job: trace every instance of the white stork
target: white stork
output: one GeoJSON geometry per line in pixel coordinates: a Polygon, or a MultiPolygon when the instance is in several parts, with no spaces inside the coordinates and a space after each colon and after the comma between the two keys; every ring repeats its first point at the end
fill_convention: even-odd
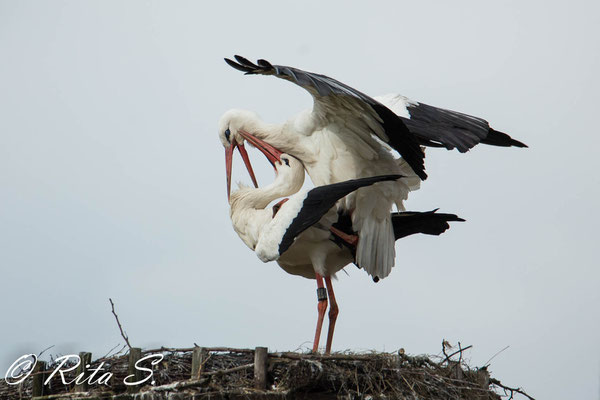
{"type": "MultiPolygon", "coordinates": [[[[330,306],[326,353],[330,353],[335,323],[339,310],[335,299],[331,278],[342,268],[355,260],[356,244],[360,242],[360,236],[352,230],[352,225],[347,214],[337,212],[334,206],[337,201],[358,188],[398,179],[399,175],[391,175],[363,178],[317,187],[311,190],[300,190],[304,181],[304,168],[300,161],[291,156],[259,147],[275,167],[276,178],[273,183],[262,188],[241,188],[230,195],[230,215],[234,229],[247,246],[254,251],[263,262],[276,261],[288,273],[317,280],[318,318],[312,352],[317,352],[323,321],[329,298],[330,306]],[[267,207],[272,201],[290,195],[272,207],[267,207]]],[[[463,221],[454,214],[437,214],[433,211],[426,213],[394,213],[391,217],[396,239],[415,233],[438,235],[449,228],[448,221],[463,221]]]]}
{"type": "MultiPolygon", "coordinates": [[[[332,78],[286,66],[273,65],[262,59],[255,64],[240,56],[235,56],[236,61],[224,59],[230,66],[248,74],[272,75],[295,83],[307,90],[314,97],[313,109],[305,111],[281,124],[265,124],[252,112],[240,110],[229,110],[219,120],[219,135],[226,149],[228,192],[230,185],[232,152],[247,140],[260,140],[301,160],[313,183],[318,186],[364,177],[399,173],[407,178],[357,190],[345,199],[345,209],[352,212],[352,227],[364,238],[358,244],[356,257],[358,265],[375,278],[385,278],[391,271],[395,257],[393,228],[389,213],[394,204],[401,210],[410,190],[418,188],[419,178],[425,179],[424,154],[420,146],[444,147],[465,152],[480,142],[500,146],[527,147],[503,132],[494,131],[484,119],[419,103],[397,95],[389,95],[376,100],[332,78]],[[396,150],[402,158],[395,157],[390,149],[396,150]]],[[[253,177],[243,146],[240,151],[253,177]]]]}

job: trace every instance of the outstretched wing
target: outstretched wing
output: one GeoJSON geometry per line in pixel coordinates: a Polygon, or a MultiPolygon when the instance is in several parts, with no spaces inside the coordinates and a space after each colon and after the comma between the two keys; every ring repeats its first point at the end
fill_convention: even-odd
{"type": "Polygon", "coordinates": [[[265,60],[258,60],[256,65],[243,57],[236,55],[235,61],[225,58],[226,62],[235,69],[251,74],[272,75],[292,82],[304,88],[313,96],[314,104],[313,113],[329,121],[341,121],[340,125],[352,126],[352,133],[360,135],[375,135],[397,151],[421,179],[426,179],[424,164],[424,156],[415,137],[411,134],[408,128],[396,114],[378,101],[349,86],[327,76],[305,71],[291,67],[271,64],[265,60]]]}
{"type": "Polygon", "coordinates": [[[384,175],[351,180],[317,187],[307,192],[300,192],[292,196],[289,200],[282,204],[272,221],[264,228],[257,245],[255,251],[259,258],[264,262],[275,260],[289,248],[300,234],[318,222],[335,204],[341,198],[362,187],[371,185],[378,182],[395,180],[401,178],[401,175],[384,175]]]}
{"type": "Polygon", "coordinates": [[[523,143],[502,132],[497,131],[491,128],[487,120],[458,112],[440,108],[413,101],[403,96],[391,94],[375,98],[400,116],[410,132],[416,136],[419,143],[426,146],[437,147],[444,147],[450,150],[455,148],[464,153],[479,143],[507,147],[528,147],[523,143]]]}

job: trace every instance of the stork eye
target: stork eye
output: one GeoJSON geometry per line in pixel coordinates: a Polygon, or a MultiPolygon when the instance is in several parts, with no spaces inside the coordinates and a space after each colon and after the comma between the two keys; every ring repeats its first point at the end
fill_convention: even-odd
{"type": "Polygon", "coordinates": [[[225,136],[228,142],[230,142],[230,135],[231,133],[229,128],[227,128],[225,132],[225,136]]]}
{"type": "Polygon", "coordinates": [[[289,160],[286,158],[281,158],[282,162],[283,160],[288,167],[289,165],[289,160]]]}

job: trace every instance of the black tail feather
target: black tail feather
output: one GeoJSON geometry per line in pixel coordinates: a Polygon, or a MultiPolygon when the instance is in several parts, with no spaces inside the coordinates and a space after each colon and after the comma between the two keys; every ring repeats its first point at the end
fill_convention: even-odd
{"type": "Polygon", "coordinates": [[[527,148],[527,145],[519,141],[512,138],[507,134],[490,128],[487,137],[481,140],[481,143],[498,146],[505,147],[514,147],[527,148]]]}
{"type": "Polygon", "coordinates": [[[451,221],[464,222],[465,220],[454,214],[436,213],[437,209],[427,212],[400,212],[392,213],[392,223],[396,240],[413,234],[420,233],[431,235],[439,235],[447,230],[451,221]]]}
{"type": "MultiPolygon", "coordinates": [[[[392,223],[394,232],[395,240],[408,236],[419,233],[431,235],[439,235],[449,229],[449,222],[464,222],[465,220],[454,214],[437,213],[438,209],[426,212],[407,211],[409,212],[397,212],[391,213],[392,223]]],[[[352,223],[350,214],[339,212],[338,221],[331,226],[349,235],[357,234],[352,228],[352,223]]],[[[338,245],[347,247],[355,257],[356,248],[338,237],[333,232],[333,239],[338,245]]]]}

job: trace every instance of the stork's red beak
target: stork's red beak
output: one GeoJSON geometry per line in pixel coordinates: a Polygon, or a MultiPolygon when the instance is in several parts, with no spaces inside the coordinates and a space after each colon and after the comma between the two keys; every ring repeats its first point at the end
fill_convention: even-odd
{"type": "Polygon", "coordinates": [[[271,164],[275,167],[275,161],[281,162],[280,157],[283,153],[283,152],[277,149],[268,143],[256,137],[245,131],[241,130],[238,132],[250,143],[264,154],[271,164]]]}
{"type": "MultiPolygon", "coordinates": [[[[258,186],[249,158],[247,153],[243,144],[238,144],[233,138],[231,145],[225,149],[227,185],[228,200],[230,196],[233,150],[237,147],[244,161],[246,167],[256,188],[258,186]]],[[[241,130],[239,132],[243,138],[263,153],[272,165],[275,167],[275,162],[280,161],[280,157],[283,153],[268,143],[260,139],[245,131],[241,130]]]]}
{"type": "Polygon", "coordinates": [[[228,199],[230,198],[231,182],[232,166],[233,150],[237,147],[240,154],[248,171],[254,185],[257,189],[258,185],[251,163],[249,159],[248,154],[243,144],[238,144],[233,138],[231,145],[225,149],[226,168],[227,184],[227,193],[228,199]]]}

